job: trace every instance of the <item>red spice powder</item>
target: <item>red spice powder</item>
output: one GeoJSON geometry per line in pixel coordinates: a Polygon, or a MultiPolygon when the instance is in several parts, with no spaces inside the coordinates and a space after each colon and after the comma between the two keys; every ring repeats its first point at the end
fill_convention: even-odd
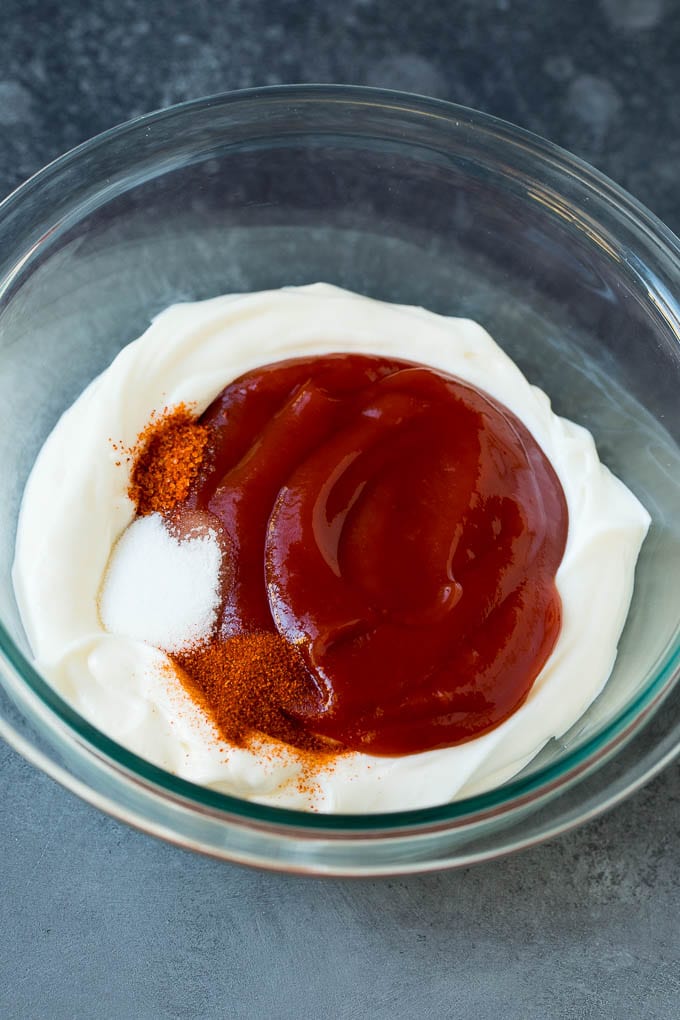
{"type": "Polygon", "coordinates": [[[239,746],[247,745],[255,734],[265,734],[300,750],[329,752],[330,746],[328,742],[308,732],[289,712],[314,703],[318,697],[316,688],[296,649],[277,633],[256,632],[234,636],[224,641],[216,641],[180,652],[172,657],[190,682],[184,686],[197,688],[222,735],[229,741],[239,746]]]}
{"type": "Polygon", "coordinates": [[[188,496],[189,489],[200,468],[208,442],[208,429],[197,422],[187,405],[181,403],[174,408],[153,416],[145,428],[139,435],[134,448],[128,451],[134,462],[127,494],[135,504],[139,515],[143,516],[156,512],[163,514],[169,513],[188,496]]]}

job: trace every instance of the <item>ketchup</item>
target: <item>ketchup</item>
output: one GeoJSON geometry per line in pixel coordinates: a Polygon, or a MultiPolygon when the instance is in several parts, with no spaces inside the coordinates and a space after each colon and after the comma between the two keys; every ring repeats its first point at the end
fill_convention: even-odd
{"type": "Polygon", "coordinates": [[[536,441],[512,413],[484,393],[440,371],[399,360],[340,354],[286,361],[256,369],[227,386],[199,420],[208,430],[207,454],[182,508],[215,515],[230,555],[219,625],[222,639],[255,632],[277,632],[300,651],[309,677],[309,696],[281,708],[310,732],[356,750],[391,756],[454,745],[493,729],[522,704],[555,644],[560,630],[561,602],[554,583],[567,537],[568,513],[560,481],[536,441]]]}

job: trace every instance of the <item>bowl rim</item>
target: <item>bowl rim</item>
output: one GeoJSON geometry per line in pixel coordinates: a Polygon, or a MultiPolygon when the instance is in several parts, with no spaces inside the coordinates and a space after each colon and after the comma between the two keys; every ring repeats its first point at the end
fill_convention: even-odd
{"type": "MultiPolygon", "coordinates": [[[[133,777],[155,795],[176,800],[188,808],[243,824],[315,835],[350,834],[356,838],[447,829],[458,824],[474,824],[491,813],[514,810],[517,805],[565,788],[613,754],[646,723],[680,675],[680,639],[658,658],[653,680],[605,726],[554,763],[481,794],[433,807],[391,813],[327,815],[263,805],[218,792],[185,780],[140,758],[87,722],[40,676],[9,635],[0,620],[0,660],[33,692],[56,725],[64,728],[75,741],[119,773],[133,777]]],[[[563,173],[636,226],[680,274],[680,241],[656,216],[620,186],[576,156],[540,136],[488,114],[441,100],[395,91],[358,86],[305,84],[261,87],[216,94],[157,110],[117,125],[85,141],[49,163],[0,202],[0,221],[35,195],[55,177],[117,139],[196,112],[264,102],[343,103],[421,116],[468,128],[520,152],[526,158],[563,173]]],[[[680,321],[671,301],[670,312],[680,337],[680,321]]]]}
{"type": "Polygon", "coordinates": [[[133,131],[159,124],[176,116],[211,108],[261,100],[349,103],[417,114],[478,129],[483,128],[514,147],[542,157],[546,163],[571,171],[578,180],[612,201],[646,229],[650,239],[661,241],[680,263],[680,238],[653,212],[624,188],[584,159],[537,133],[489,113],[454,102],[405,91],[368,86],[330,83],[292,83],[279,85],[258,86],[215,93],[159,108],[118,123],[84,140],[48,162],[9,192],[0,202],[0,216],[4,216],[54,175],[86,155],[133,131]]]}

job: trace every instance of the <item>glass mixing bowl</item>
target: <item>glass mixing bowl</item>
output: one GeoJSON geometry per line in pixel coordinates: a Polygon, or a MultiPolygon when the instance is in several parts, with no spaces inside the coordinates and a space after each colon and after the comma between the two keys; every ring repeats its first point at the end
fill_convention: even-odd
{"type": "Polygon", "coordinates": [[[602,175],[552,145],[498,120],[441,102],[369,89],[307,86],[247,91],[181,105],[118,127],[77,148],[39,173],[0,205],[0,464],[0,646],[2,670],[1,732],[22,754],[67,787],[120,819],[176,843],[235,861],[301,872],[356,875],[404,872],[467,864],[534,843],[583,821],[615,803],[659,771],[680,749],[680,690],[674,686],[680,663],[680,418],[680,244],[658,220],[602,175]],[[532,380],[552,397],[555,410],[592,430],[602,458],[644,502],[654,520],[639,562],[634,599],[613,674],[604,692],[570,733],[551,744],[514,781],[483,795],[428,810],[366,816],[324,816],[263,807],[192,785],[137,758],[80,718],[35,671],[14,600],[10,575],[19,502],[35,456],[60,414],[122,346],[145,330],[150,317],[174,301],[323,280],[369,295],[475,319],[485,326],[532,380]]]}

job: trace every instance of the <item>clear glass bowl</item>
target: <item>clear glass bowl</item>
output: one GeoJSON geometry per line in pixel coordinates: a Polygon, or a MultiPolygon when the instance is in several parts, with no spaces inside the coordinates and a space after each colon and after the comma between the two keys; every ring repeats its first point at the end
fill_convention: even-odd
{"type": "Polygon", "coordinates": [[[0,457],[3,479],[0,501],[1,733],[26,757],[76,793],[117,817],[168,840],[235,861],[301,872],[358,875],[417,871],[465,864],[526,846],[588,819],[635,790],[680,750],[680,689],[674,686],[680,663],[680,400],[680,245],[664,226],[622,190],[574,157],[508,124],[446,103],[368,89],[307,86],[246,91],[182,105],[113,129],[60,158],[0,205],[0,457]],[[368,816],[323,816],[262,807],[194,786],[142,761],[88,725],[36,674],[19,620],[10,575],[19,501],[34,458],[59,415],[123,345],[141,333],[155,313],[174,301],[323,280],[383,299],[411,303],[480,321],[563,413],[592,430],[602,457],[642,499],[654,518],[639,564],[634,600],[614,672],[603,694],[568,735],[551,743],[517,779],[485,795],[428,810],[368,816]]]}

